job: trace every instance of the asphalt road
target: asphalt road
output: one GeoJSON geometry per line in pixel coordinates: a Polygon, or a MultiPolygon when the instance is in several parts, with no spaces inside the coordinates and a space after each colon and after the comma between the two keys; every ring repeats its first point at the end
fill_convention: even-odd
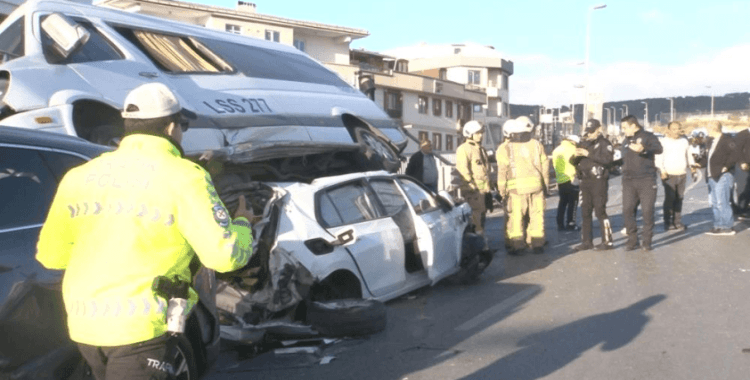
{"type": "MultiPolygon", "coordinates": [[[[546,218],[549,246],[542,255],[507,256],[503,251],[500,229],[502,215],[498,211],[490,215],[488,226],[491,246],[500,249],[479,282],[468,286],[440,284],[388,302],[388,326],[384,332],[362,339],[347,339],[310,346],[313,353],[291,354],[268,352],[257,354],[226,347],[220,359],[206,378],[213,379],[530,379],[750,379],[750,257],[750,223],[736,223],[737,236],[715,237],[704,234],[713,226],[705,182],[689,185],[683,215],[689,227],[686,232],[664,232],[661,222],[663,191],[659,189],[653,251],[624,252],[625,238],[622,233],[620,176],[610,180],[609,212],[615,232],[615,250],[603,252],[589,251],[576,253],[570,248],[580,241],[577,232],[558,233],[554,227],[557,197],[548,198],[546,218]]],[[[595,244],[598,240],[598,226],[595,221],[595,244]]]]}

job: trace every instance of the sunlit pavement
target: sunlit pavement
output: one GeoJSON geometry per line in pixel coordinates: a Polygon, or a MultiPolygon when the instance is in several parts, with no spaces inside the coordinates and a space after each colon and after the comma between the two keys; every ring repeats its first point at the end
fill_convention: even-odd
{"type": "MultiPolygon", "coordinates": [[[[546,220],[549,244],[544,254],[527,253],[520,257],[504,255],[500,233],[502,215],[497,210],[489,216],[488,227],[491,247],[499,248],[493,262],[477,284],[463,286],[443,284],[421,290],[388,303],[388,326],[386,331],[364,339],[347,339],[313,347],[313,353],[287,354],[268,352],[258,355],[241,355],[228,347],[207,378],[226,379],[492,379],[747,379],[750,372],[750,310],[748,298],[750,291],[750,223],[736,223],[737,236],[715,237],[704,234],[713,226],[705,182],[689,185],[682,218],[689,227],[686,232],[664,232],[660,217],[663,192],[660,186],[652,251],[624,252],[625,238],[622,233],[620,177],[611,178],[608,210],[615,232],[615,250],[574,252],[571,247],[579,242],[578,232],[559,233],[553,228],[558,197],[548,197],[546,220]]],[[[594,221],[595,244],[598,240],[598,224],[594,221]]]]}

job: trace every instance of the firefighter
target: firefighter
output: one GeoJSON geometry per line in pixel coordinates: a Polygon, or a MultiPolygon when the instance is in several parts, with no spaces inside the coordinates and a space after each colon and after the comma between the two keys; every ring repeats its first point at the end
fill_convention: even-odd
{"type": "Polygon", "coordinates": [[[62,179],[40,234],[36,259],[48,268],[65,270],[62,285],[69,334],[90,366],[96,379],[162,379],[173,375],[173,324],[166,324],[166,314],[174,315],[172,301],[160,296],[161,285],[173,281],[181,284],[182,315],[187,315],[198,300],[198,293],[188,286],[192,278],[190,264],[196,255],[206,267],[223,272],[233,271],[246,265],[252,253],[251,221],[254,213],[245,207],[245,198],[240,196],[239,207],[233,220],[219,198],[208,173],[196,164],[184,159],[180,143],[188,125],[185,117],[194,118],[194,114],[183,109],[172,91],[162,83],[148,83],[134,89],[126,96],[123,114],[126,135],[117,149],[69,171],[62,179]]]}
{"type": "Polygon", "coordinates": [[[601,123],[595,119],[589,119],[583,133],[583,139],[572,160],[580,179],[582,226],[582,243],[573,248],[578,251],[593,249],[600,250],[608,250],[613,249],[613,242],[611,224],[606,211],[606,205],[608,198],[608,185],[609,169],[613,163],[614,149],[611,143],[603,136],[601,123]],[[592,209],[601,225],[601,244],[593,246],[592,217],[592,209]]]}
{"type": "Polygon", "coordinates": [[[458,147],[456,154],[456,168],[461,176],[462,182],[460,189],[464,197],[472,208],[472,221],[474,225],[475,233],[484,236],[484,230],[486,214],[486,207],[485,196],[490,193],[490,187],[489,174],[490,170],[488,156],[485,150],[481,145],[484,133],[484,127],[477,121],[468,121],[463,128],[463,134],[466,139],[466,141],[458,147]]]}
{"type": "Polygon", "coordinates": [[[498,148],[496,155],[498,167],[498,191],[506,201],[506,206],[509,213],[508,218],[508,237],[510,241],[510,249],[508,253],[512,255],[520,254],[529,242],[534,253],[543,253],[545,241],[544,214],[545,208],[545,197],[548,191],[549,181],[549,163],[542,144],[531,137],[533,124],[528,117],[520,116],[511,126],[509,142],[498,148]],[[524,216],[529,217],[528,226],[524,228],[524,216]]]}

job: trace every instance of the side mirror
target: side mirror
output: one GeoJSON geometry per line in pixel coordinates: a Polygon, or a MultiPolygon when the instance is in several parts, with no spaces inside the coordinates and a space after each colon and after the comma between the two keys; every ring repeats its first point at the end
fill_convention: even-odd
{"type": "Polygon", "coordinates": [[[432,204],[429,199],[421,199],[418,205],[419,206],[419,210],[422,211],[427,210],[431,208],[432,204]]]}
{"type": "Polygon", "coordinates": [[[63,60],[66,59],[89,40],[90,34],[86,28],[63,15],[58,13],[52,13],[44,19],[41,25],[42,29],[53,42],[52,47],[55,51],[63,60]]]}
{"type": "Polygon", "coordinates": [[[455,207],[455,202],[453,198],[450,193],[444,190],[442,190],[438,192],[438,197],[452,208],[455,207]]]}

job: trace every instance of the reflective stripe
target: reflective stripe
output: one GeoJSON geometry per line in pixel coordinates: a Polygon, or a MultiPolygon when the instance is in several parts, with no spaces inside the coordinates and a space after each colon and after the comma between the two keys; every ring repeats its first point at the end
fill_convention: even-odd
{"type": "Polygon", "coordinates": [[[145,297],[122,300],[81,300],[73,301],[68,312],[71,317],[92,319],[99,318],[129,318],[150,315],[162,315],[166,313],[167,302],[160,298],[151,300],[145,297]],[[123,305],[127,304],[128,311],[123,314],[123,305]]]}

